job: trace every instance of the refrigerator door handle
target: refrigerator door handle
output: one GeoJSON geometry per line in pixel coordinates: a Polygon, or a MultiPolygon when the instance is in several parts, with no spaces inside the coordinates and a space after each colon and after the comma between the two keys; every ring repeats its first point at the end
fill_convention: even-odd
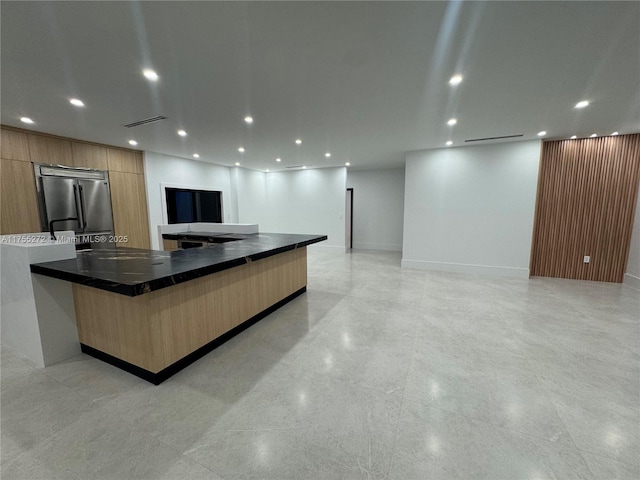
{"type": "Polygon", "coordinates": [[[81,227],[86,228],[87,225],[85,211],[85,203],[84,190],[82,185],[79,185],[80,199],[80,204],[82,215],[82,221],[83,223],[81,227]]]}
{"type": "Polygon", "coordinates": [[[79,188],[75,185],[73,185],[74,196],[74,200],[76,212],[76,219],[78,223],[78,228],[83,228],[82,222],[84,218],[84,211],[81,211],[78,204],[78,194],[77,189],[79,188]]]}

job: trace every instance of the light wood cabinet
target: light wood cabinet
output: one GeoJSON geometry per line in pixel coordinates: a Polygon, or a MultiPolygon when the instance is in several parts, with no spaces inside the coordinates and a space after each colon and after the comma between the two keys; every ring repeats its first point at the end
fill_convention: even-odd
{"type": "Polygon", "coordinates": [[[104,170],[109,170],[115,234],[120,235],[128,235],[129,241],[120,245],[141,248],[150,248],[149,227],[142,152],[84,142],[10,127],[1,127],[0,131],[2,167],[0,171],[2,190],[0,212],[2,216],[0,222],[0,234],[37,232],[41,230],[33,169],[33,163],[55,164],[104,170]]]}
{"type": "Polygon", "coordinates": [[[71,142],[63,139],[32,134],[28,134],[28,140],[30,157],[30,161],[35,163],[56,164],[69,166],[73,166],[73,159],[71,146],[71,142]]]}
{"type": "Polygon", "coordinates": [[[177,240],[167,239],[163,239],[163,246],[165,251],[174,251],[178,250],[178,242],[177,240]]]}
{"type": "Polygon", "coordinates": [[[115,235],[128,237],[128,241],[117,243],[121,246],[150,249],[149,231],[148,227],[149,223],[147,209],[147,204],[144,175],[114,171],[109,171],[115,235]]]}
{"type": "Polygon", "coordinates": [[[139,174],[143,174],[144,172],[142,157],[142,154],[138,152],[110,148],[107,149],[108,163],[108,167],[110,171],[114,171],[139,174]]]}
{"type": "Polygon", "coordinates": [[[2,129],[0,132],[1,136],[0,138],[1,150],[0,157],[9,160],[16,160],[30,162],[29,149],[27,135],[24,133],[2,129]]]}
{"type": "Polygon", "coordinates": [[[0,232],[4,234],[27,233],[37,232],[41,230],[40,225],[33,167],[29,162],[1,158],[0,163],[0,184],[1,192],[0,203],[0,232]]]}
{"type": "Polygon", "coordinates": [[[83,167],[101,170],[108,170],[107,149],[106,147],[84,143],[76,142],[72,142],[72,151],[73,165],[77,167],[83,167]]]}

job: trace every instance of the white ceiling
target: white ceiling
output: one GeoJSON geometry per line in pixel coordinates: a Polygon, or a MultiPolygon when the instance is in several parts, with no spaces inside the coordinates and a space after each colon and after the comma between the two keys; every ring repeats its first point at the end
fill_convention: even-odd
{"type": "Polygon", "coordinates": [[[522,141],[537,138],[536,133],[546,129],[548,138],[640,132],[640,2],[142,2],[1,2],[1,123],[26,128],[18,119],[26,115],[34,120],[33,130],[126,147],[128,139],[137,139],[139,149],[189,158],[197,151],[201,160],[231,166],[238,161],[246,168],[277,170],[293,165],[334,166],[350,162],[354,168],[382,168],[403,165],[406,151],[442,147],[448,139],[461,147],[466,139],[523,134],[522,141]],[[167,116],[165,121],[129,129],[122,125],[157,115],[167,116]],[[144,67],[154,68],[161,78],[153,84],[141,75],[144,67]],[[447,82],[456,73],[464,74],[464,81],[454,89],[447,82]],[[72,96],[84,100],[86,107],[79,109],[67,103],[72,96]],[[580,111],[572,107],[583,98],[592,104],[580,111]],[[251,127],[242,120],[249,113],[255,120],[251,127]],[[445,124],[452,116],[459,120],[453,128],[445,124]],[[189,133],[184,139],[175,133],[181,127],[189,133]],[[304,141],[300,147],[293,143],[298,137],[304,141]]]}

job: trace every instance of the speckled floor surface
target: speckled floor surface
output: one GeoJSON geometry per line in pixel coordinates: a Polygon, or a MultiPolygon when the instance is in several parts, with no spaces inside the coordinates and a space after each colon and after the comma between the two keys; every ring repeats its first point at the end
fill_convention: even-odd
{"type": "Polygon", "coordinates": [[[400,253],[359,252],[341,256],[309,250],[309,291],[159,386],[155,386],[85,355],[39,371],[7,346],[2,346],[1,387],[2,479],[233,479],[238,478],[323,479],[636,479],[640,477],[640,293],[624,285],[537,278],[528,280],[400,270],[400,253]]]}

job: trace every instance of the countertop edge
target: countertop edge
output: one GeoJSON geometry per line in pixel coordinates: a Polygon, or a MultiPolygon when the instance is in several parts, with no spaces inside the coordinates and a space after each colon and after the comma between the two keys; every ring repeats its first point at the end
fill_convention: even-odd
{"type": "Polygon", "coordinates": [[[174,274],[151,280],[134,284],[120,283],[85,275],[63,271],[40,264],[30,264],[30,272],[50,277],[127,296],[134,297],[156,291],[239,266],[251,262],[289,251],[308,246],[328,239],[327,235],[319,235],[318,237],[282,246],[229,260],[188,271],[174,274]]]}

